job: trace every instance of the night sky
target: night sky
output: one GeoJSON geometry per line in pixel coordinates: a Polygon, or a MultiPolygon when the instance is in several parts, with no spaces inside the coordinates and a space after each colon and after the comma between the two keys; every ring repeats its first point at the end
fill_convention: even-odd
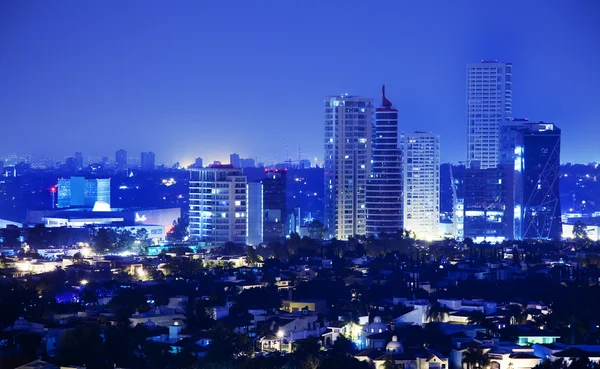
{"type": "Polygon", "coordinates": [[[267,163],[286,159],[286,144],[295,160],[300,146],[303,158],[323,160],[323,97],[343,93],[379,98],[381,84],[385,82],[389,98],[400,111],[401,131],[428,130],[441,135],[442,161],[463,161],[466,156],[465,83],[466,62],[494,59],[513,63],[513,116],[554,122],[563,130],[563,162],[600,161],[599,137],[600,125],[600,0],[566,1],[285,1],[30,1],[8,0],[0,2],[0,156],[12,153],[65,156],[80,150],[85,154],[114,157],[114,150],[124,147],[133,157],[143,150],[156,152],[157,162],[190,162],[199,155],[207,162],[217,159],[227,162],[229,153],[236,151],[243,157],[256,157],[267,163]]]}

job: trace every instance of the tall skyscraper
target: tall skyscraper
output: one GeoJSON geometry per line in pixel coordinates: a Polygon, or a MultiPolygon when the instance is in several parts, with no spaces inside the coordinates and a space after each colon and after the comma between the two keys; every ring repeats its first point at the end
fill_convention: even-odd
{"type": "Polygon", "coordinates": [[[141,155],[141,169],[144,170],[154,170],[155,168],[155,154],[152,152],[142,152],[141,155]]]}
{"type": "Polygon", "coordinates": [[[234,154],[230,154],[230,164],[235,168],[241,168],[240,162],[240,158],[239,154],[233,153],[234,154]]]}
{"type": "Polygon", "coordinates": [[[202,168],[203,166],[203,159],[199,157],[197,158],[196,158],[194,163],[194,167],[198,168],[202,168]]]}
{"type": "Polygon", "coordinates": [[[189,217],[190,239],[206,242],[207,246],[220,246],[229,241],[240,243],[246,243],[246,210],[247,192],[246,177],[239,168],[234,168],[230,165],[212,165],[206,168],[190,168],[190,189],[189,200],[190,206],[189,217]]]}
{"type": "Polygon", "coordinates": [[[551,123],[540,122],[536,123],[521,121],[521,125],[515,124],[509,129],[513,133],[506,132],[504,136],[514,138],[514,145],[504,144],[503,148],[513,152],[512,161],[510,152],[503,154],[507,161],[514,164],[515,182],[514,192],[515,204],[514,213],[515,239],[559,239],[561,235],[561,211],[559,186],[560,178],[560,156],[561,130],[555,125],[551,123]]]}
{"type": "Polygon", "coordinates": [[[115,152],[115,161],[116,169],[119,170],[125,170],[128,168],[127,161],[127,154],[126,150],[122,149],[119,150],[115,152]]]}
{"type": "Polygon", "coordinates": [[[263,239],[265,242],[278,241],[285,237],[285,222],[287,218],[286,199],[286,170],[266,170],[266,178],[262,180],[263,198],[263,239]]]}
{"type": "Polygon", "coordinates": [[[84,166],[84,161],[83,157],[82,152],[75,152],[75,164],[76,170],[83,170],[84,166]]]}
{"type": "Polygon", "coordinates": [[[512,64],[495,61],[484,61],[467,65],[467,134],[468,139],[467,148],[467,168],[474,168],[478,167],[482,169],[495,168],[499,161],[498,156],[499,148],[500,126],[511,119],[512,112],[512,64]],[[471,162],[477,162],[474,166],[471,162]]]}
{"type": "Polygon", "coordinates": [[[370,172],[371,143],[372,133],[372,99],[353,96],[341,95],[326,98],[324,106],[325,123],[324,146],[325,150],[324,163],[325,189],[325,225],[330,236],[341,240],[345,240],[353,236],[366,234],[366,185],[370,172]]]}
{"type": "Polygon", "coordinates": [[[382,86],[382,102],[381,107],[376,109],[372,149],[371,174],[366,187],[366,207],[367,211],[366,228],[367,235],[377,236],[383,233],[394,233],[402,228],[402,189],[401,166],[401,157],[398,145],[398,110],[393,107],[391,102],[385,97],[385,86],[382,86]]]}
{"type": "Polygon", "coordinates": [[[414,233],[418,239],[430,239],[437,238],[439,234],[440,177],[440,162],[439,137],[431,133],[419,132],[403,134],[402,141],[403,175],[403,187],[404,191],[403,202],[404,228],[414,233]]]}
{"type": "Polygon", "coordinates": [[[253,246],[260,245],[263,241],[263,220],[264,216],[263,211],[263,184],[260,182],[249,182],[247,185],[247,199],[246,203],[247,209],[247,214],[246,245],[253,246]]]}

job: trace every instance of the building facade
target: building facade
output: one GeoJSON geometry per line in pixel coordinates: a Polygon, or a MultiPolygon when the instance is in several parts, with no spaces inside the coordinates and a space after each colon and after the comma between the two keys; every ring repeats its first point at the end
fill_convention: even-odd
{"type": "Polygon", "coordinates": [[[559,239],[561,235],[561,210],[559,181],[560,183],[560,158],[561,130],[552,123],[539,122],[537,123],[523,123],[521,127],[514,127],[515,136],[514,157],[515,181],[515,236],[522,239],[559,239]]]}
{"type": "Polygon", "coordinates": [[[125,170],[128,168],[127,161],[127,154],[126,150],[122,149],[119,150],[115,152],[115,165],[117,170],[125,170]]]}
{"type": "Polygon", "coordinates": [[[239,154],[233,153],[234,154],[230,154],[230,164],[235,168],[241,168],[240,162],[240,158],[239,154]]]}
{"type": "Polygon", "coordinates": [[[287,218],[286,199],[286,177],[287,171],[274,169],[265,171],[266,178],[262,180],[263,200],[263,238],[264,242],[279,241],[285,237],[285,222],[287,218]]]}
{"type": "Polygon", "coordinates": [[[151,152],[142,152],[141,155],[141,169],[144,170],[154,170],[155,168],[155,153],[151,152]]]}
{"type": "Polygon", "coordinates": [[[467,64],[467,168],[473,168],[478,167],[482,169],[495,168],[498,163],[499,142],[501,125],[511,118],[512,112],[512,64],[495,61],[483,61],[479,63],[467,64]]]}
{"type": "Polygon", "coordinates": [[[260,245],[263,241],[263,184],[260,182],[251,182],[247,184],[247,199],[246,203],[247,209],[247,216],[246,245],[253,246],[260,245]]]}
{"type": "Polygon", "coordinates": [[[346,240],[350,237],[366,234],[366,184],[370,174],[371,143],[372,133],[372,99],[353,96],[341,95],[326,98],[324,106],[325,124],[324,140],[325,212],[325,224],[329,236],[342,240],[346,240]]]}
{"type": "Polygon", "coordinates": [[[62,178],[58,180],[58,208],[81,207],[92,208],[97,203],[107,204],[109,208],[111,203],[110,186],[110,179],[86,179],[83,177],[72,177],[68,178],[62,178]]]}
{"type": "Polygon", "coordinates": [[[481,169],[477,168],[452,167],[456,197],[455,204],[462,204],[462,226],[463,232],[461,236],[472,239],[477,243],[485,241],[493,243],[514,239],[514,200],[513,196],[514,176],[512,165],[500,165],[496,168],[481,169]]]}
{"type": "Polygon", "coordinates": [[[405,229],[414,233],[415,237],[419,239],[433,239],[438,237],[439,229],[440,183],[440,161],[439,136],[424,132],[405,133],[402,137],[403,181],[403,224],[405,229]]]}
{"type": "Polygon", "coordinates": [[[240,168],[234,168],[230,165],[212,165],[206,168],[190,168],[190,192],[189,196],[190,208],[189,216],[190,239],[206,242],[208,246],[220,246],[229,241],[243,244],[246,240],[246,213],[247,189],[246,178],[240,168]]]}
{"type": "Polygon", "coordinates": [[[367,182],[366,193],[366,207],[367,211],[366,228],[367,235],[377,236],[383,233],[395,233],[402,228],[403,217],[402,212],[402,176],[400,151],[398,147],[398,110],[393,107],[391,102],[385,96],[385,85],[382,89],[382,102],[381,107],[376,109],[372,146],[371,174],[367,182]]]}

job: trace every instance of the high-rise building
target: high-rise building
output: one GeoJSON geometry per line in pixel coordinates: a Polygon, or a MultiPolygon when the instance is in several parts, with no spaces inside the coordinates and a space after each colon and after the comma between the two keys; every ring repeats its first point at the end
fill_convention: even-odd
{"type": "Polygon", "coordinates": [[[515,184],[514,188],[515,208],[514,234],[516,239],[558,239],[561,235],[561,211],[559,185],[560,177],[560,154],[561,130],[552,123],[539,122],[535,123],[522,121],[516,122],[510,128],[510,132],[506,132],[506,137],[514,139],[514,144],[507,144],[502,147],[509,152],[502,153],[507,162],[514,165],[515,184]],[[513,154],[511,159],[510,150],[513,154]]]}
{"type": "Polygon", "coordinates": [[[76,170],[83,170],[84,166],[84,161],[83,157],[82,152],[75,152],[75,166],[76,170]]]}
{"type": "Polygon", "coordinates": [[[234,154],[230,154],[230,164],[235,168],[241,168],[240,162],[240,158],[239,154],[233,153],[234,154]]]}
{"type": "Polygon", "coordinates": [[[190,188],[189,201],[190,205],[189,218],[190,238],[197,241],[203,241],[209,246],[220,246],[229,241],[243,244],[246,240],[246,210],[247,192],[246,177],[239,168],[234,168],[230,165],[212,165],[206,168],[190,168],[190,188]]]}
{"type": "Polygon", "coordinates": [[[197,158],[196,158],[194,163],[194,167],[198,168],[202,168],[203,166],[203,159],[199,157],[197,158]]]}
{"type": "Polygon", "coordinates": [[[142,152],[141,155],[141,169],[150,171],[155,169],[155,153],[151,152],[142,152]]]}
{"type": "Polygon", "coordinates": [[[73,157],[67,157],[65,161],[65,170],[70,173],[74,172],[77,170],[76,159],[73,157]]]}
{"type": "Polygon", "coordinates": [[[424,132],[415,132],[402,135],[403,183],[403,217],[403,224],[405,229],[414,233],[418,239],[430,239],[437,238],[439,234],[440,175],[440,163],[439,136],[424,132]]]}
{"type": "Polygon", "coordinates": [[[246,245],[253,246],[260,245],[263,241],[263,184],[260,182],[249,182],[247,185],[247,199],[246,203],[247,209],[247,214],[246,245]]]}
{"type": "Polygon", "coordinates": [[[367,211],[366,228],[367,235],[377,236],[383,233],[394,233],[402,228],[402,188],[401,157],[398,145],[398,111],[385,96],[385,85],[382,89],[382,106],[376,109],[372,148],[371,173],[366,189],[366,207],[367,211]]]}
{"type": "Polygon", "coordinates": [[[477,243],[485,241],[493,243],[514,239],[514,200],[513,196],[514,178],[513,165],[500,164],[497,168],[482,169],[459,166],[451,167],[455,197],[454,201],[457,212],[455,221],[461,221],[463,231],[459,237],[471,238],[477,243]],[[462,204],[462,209],[458,209],[458,204],[462,204]]]}
{"type": "Polygon", "coordinates": [[[478,167],[482,169],[495,168],[499,162],[498,156],[499,148],[500,129],[501,125],[510,120],[512,113],[512,64],[495,61],[483,61],[479,63],[467,64],[467,168],[474,168],[478,167]],[[478,162],[474,166],[472,162],[478,162]]]}
{"type": "Polygon", "coordinates": [[[264,242],[278,241],[285,237],[285,223],[287,218],[286,199],[286,170],[266,170],[266,178],[262,180],[263,200],[263,238],[264,242]]]}
{"type": "Polygon", "coordinates": [[[239,164],[241,168],[255,168],[256,166],[255,159],[253,158],[240,158],[239,160],[239,164]]]}
{"type": "Polygon", "coordinates": [[[68,178],[62,178],[58,180],[58,208],[79,207],[92,208],[98,203],[110,206],[111,202],[110,193],[110,179],[86,179],[83,177],[72,177],[68,178]]]}
{"type": "Polygon", "coordinates": [[[119,150],[115,152],[115,161],[116,169],[119,170],[125,170],[128,168],[127,159],[127,154],[126,150],[122,149],[119,150]]]}
{"type": "Polygon", "coordinates": [[[366,185],[370,172],[371,143],[372,133],[372,99],[346,95],[326,97],[324,107],[325,125],[324,146],[325,150],[324,165],[325,187],[325,225],[330,236],[342,240],[346,240],[350,237],[366,234],[366,185]]]}

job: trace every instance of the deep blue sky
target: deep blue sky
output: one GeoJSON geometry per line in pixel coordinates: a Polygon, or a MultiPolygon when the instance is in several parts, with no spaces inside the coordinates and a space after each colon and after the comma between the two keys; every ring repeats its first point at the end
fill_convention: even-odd
{"type": "Polygon", "coordinates": [[[0,154],[17,153],[68,155],[79,149],[86,155],[113,155],[121,146],[137,157],[142,150],[156,151],[158,161],[191,162],[194,157],[227,160],[232,151],[269,161],[284,159],[287,140],[291,156],[296,158],[299,144],[306,156],[323,158],[323,97],[345,92],[379,99],[380,85],[385,82],[390,100],[401,110],[401,130],[426,130],[440,133],[443,161],[465,160],[465,63],[490,58],[513,63],[513,115],[554,122],[563,129],[563,162],[599,161],[600,105],[600,1],[479,1],[231,1],[34,1],[8,0],[0,2],[0,154]]]}

